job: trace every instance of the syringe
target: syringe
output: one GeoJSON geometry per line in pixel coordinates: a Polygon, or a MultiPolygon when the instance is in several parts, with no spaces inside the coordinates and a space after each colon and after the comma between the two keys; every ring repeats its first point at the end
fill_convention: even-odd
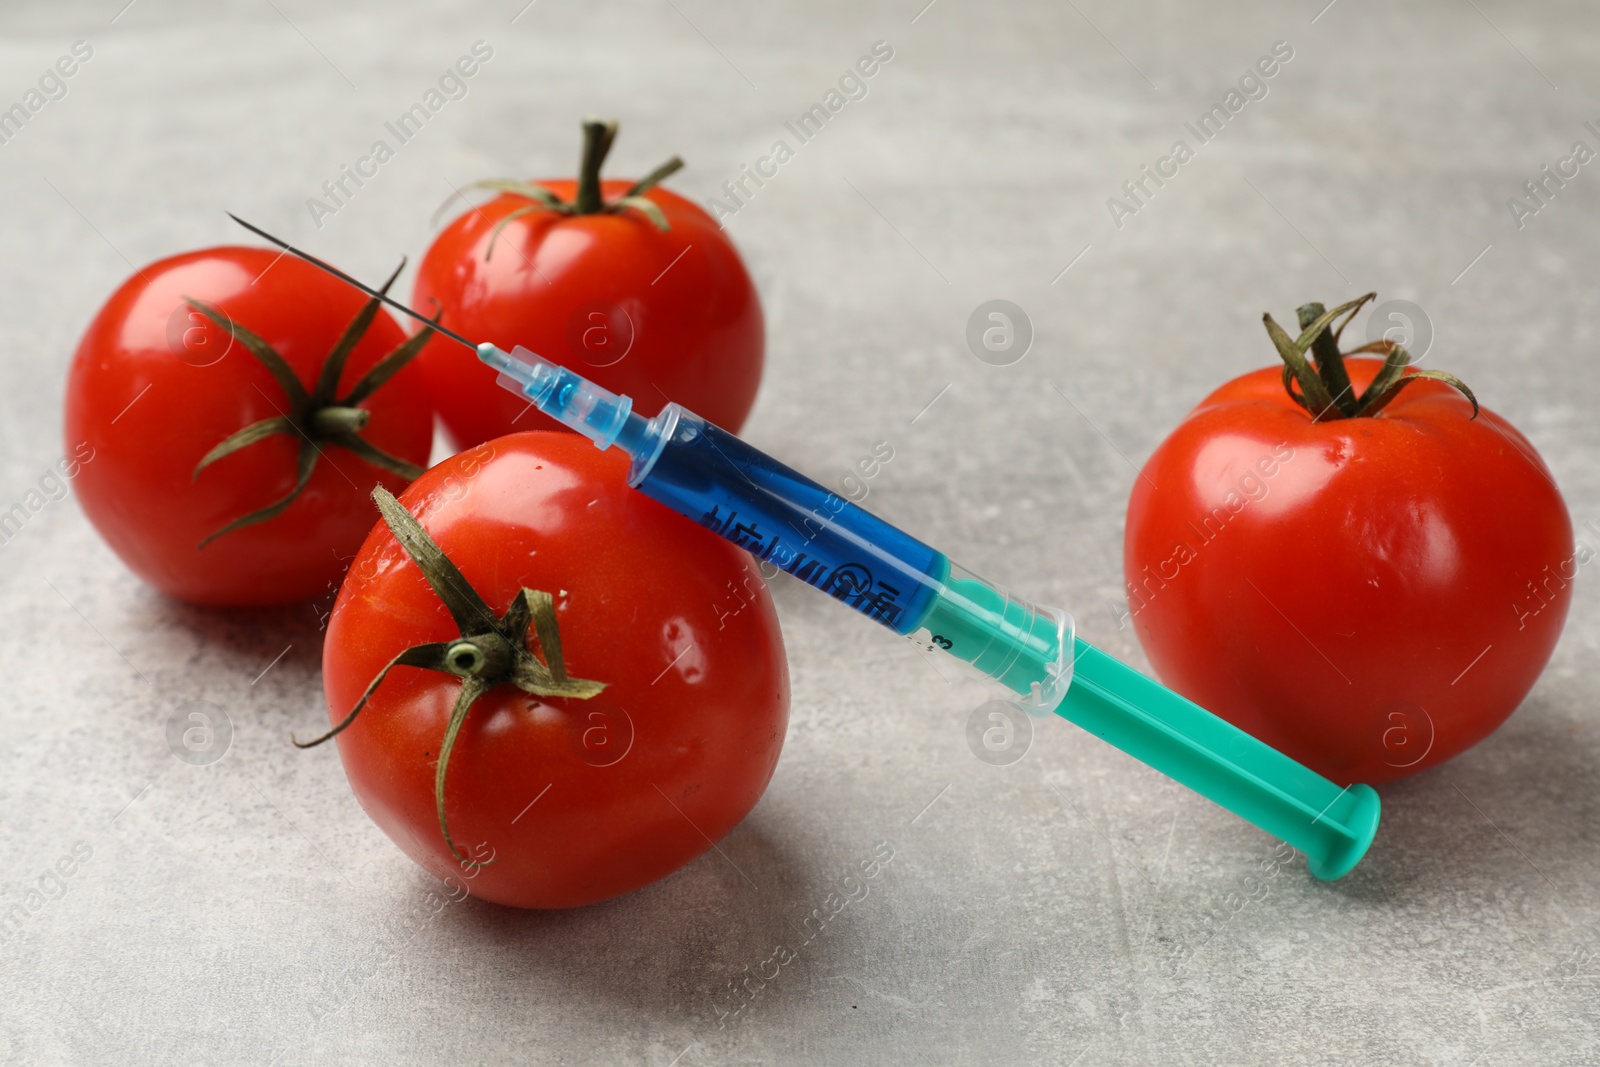
{"type": "Polygon", "coordinates": [[[751,553],[917,642],[964,661],[1016,694],[1012,703],[1034,714],[1055,712],[1304,852],[1317,879],[1334,880],[1349,872],[1364,855],[1379,825],[1380,800],[1370,785],[1341,787],[1075,636],[1072,619],[1064,612],[1019,599],[951,562],[948,557],[673,402],[649,420],[633,411],[631,401],[519,346],[510,354],[491,344],[476,344],[237,217],[240,224],[475,351],[481,360],[500,372],[499,384],[531,400],[539,410],[605,448],[618,447],[631,457],[629,485],[751,553]]]}

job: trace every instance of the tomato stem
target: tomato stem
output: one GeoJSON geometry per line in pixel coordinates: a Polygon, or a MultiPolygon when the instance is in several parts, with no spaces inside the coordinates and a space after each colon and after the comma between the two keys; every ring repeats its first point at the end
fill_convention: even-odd
{"type": "Polygon", "coordinates": [[[575,214],[592,214],[600,212],[604,206],[602,197],[600,172],[616,136],[618,125],[616,121],[606,122],[590,117],[583,120],[583,145],[577,182],[577,189],[574,207],[575,214]]]}
{"type": "Polygon", "coordinates": [[[364,429],[370,420],[371,412],[363,408],[333,405],[315,410],[311,419],[311,427],[319,436],[328,437],[336,434],[358,432],[364,429]]]}
{"type": "MultiPolygon", "coordinates": [[[[1340,413],[1345,417],[1353,417],[1357,410],[1357,402],[1340,352],[1335,334],[1329,329],[1324,329],[1314,337],[1309,351],[1317,370],[1340,413]]],[[[1296,310],[1300,326],[1303,331],[1327,312],[1320,302],[1313,302],[1301,306],[1296,310]]]]}
{"type": "Polygon", "coordinates": [[[456,639],[413,646],[398,654],[378,672],[346,717],[327,732],[307,742],[291,739],[297,747],[308,748],[325,742],[351,725],[394,666],[409,666],[460,676],[464,682],[448,719],[437,766],[435,784],[436,809],[444,841],[456,860],[474,867],[487,864],[462,857],[451,838],[445,807],[445,784],[449,758],[466,717],[477,698],[499,685],[510,684],[535,696],[589,699],[604,690],[605,683],[568,676],[553,600],[550,593],[522,588],[503,615],[495,613],[415,518],[392,494],[379,485],[371,494],[387,526],[450,613],[460,635],[456,639]],[[544,657],[542,661],[529,648],[530,628],[544,657]]]}
{"type": "Polygon", "coordinates": [[[1479,415],[1479,405],[1472,391],[1458,377],[1440,370],[1417,370],[1410,366],[1411,357],[1404,347],[1387,339],[1342,352],[1338,346],[1343,331],[1363,305],[1375,298],[1375,291],[1327,311],[1321,303],[1310,302],[1296,309],[1301,332],[1298,338],[1290,338],[1268,312],[1262,320],[1284,364],[1283,383],[1288,395],[1317,421],[1376,416],[1404,388],[1418,379],[1439,380],[1460,391],[1471,403],[1473,420],[1479,415]],[[1385,364],[1360,397],[1355,396],[1343,358],[1368,351],[1385,355],[1385,364]]]}

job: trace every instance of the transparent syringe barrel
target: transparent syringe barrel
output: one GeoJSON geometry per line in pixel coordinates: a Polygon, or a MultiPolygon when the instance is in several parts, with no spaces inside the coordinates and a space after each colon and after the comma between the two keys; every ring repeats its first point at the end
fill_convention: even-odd
{"type": "Polygon", "coordinates": [[[637,453],[629,484],[767,562],[906,636],[961,660],[1015,692],[1030,711],[1052,711],[1071,682],[1072,622],[1063,612],[1026,602],[960,568],[934,549],[675,404],[650,421],[656,446],[637,453]]]}

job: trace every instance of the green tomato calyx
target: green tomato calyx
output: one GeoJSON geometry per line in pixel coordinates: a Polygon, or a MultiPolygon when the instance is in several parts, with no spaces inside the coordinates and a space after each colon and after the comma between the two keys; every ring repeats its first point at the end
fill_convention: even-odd
{"type": "MultiPolygon", "coordinates": [[[[324,360],[314,387],[309,393],[291,367],[268,342],[213,305],[186,296],[187,304],[226,332],[271,373],[283,392],[286,411],[243,427],[210,449],[198,462],[192,475],[195,480],[210,464],[278,433],[300,438],[294,488],[275,502],[231,521],[199,542],[197,549],[239,528],[271,520],[284,512],[305,489],[322,454],[318,442],[342,447],[374,466],[413,481],[422,473],[421,467],[386,452],[360,436],[370,422],[371,412],[359,406],[419,354],[434,332],[430,326],[405,341],[367,371],[343,398],[335,395],[348,358],[379,312],[380,300],[371,298],[350,322],[324,360]]],[[[405,265],[404,259],[379,291],[386,294],[405,265]]]]}
{"type": "MultiPolygon", "coordinates": [[[[680,157],[674,156],[634,184],[620,197],[606,202],[602,194],[600,171],[617,134],[618,122],[590,118],[583,119],[584,138],[575,198],[568,202],[543,185],[514,179],[487,179],[472,183],[468,189],[485,189],[528,199],[530,203],[511,212],[496,222],[485,250],[485,261],[489,259],[502,230],[515,220],[538,211],[551,211],[567,216],[618,213],[630,210],[642,213],[659,231],[668,232],[671,226],[661,208],[644,194],[685,165],[680,157]]],[[[440,207],[440,213],[453,201],[453,197],[440,207]]]]}
{"type": "Polygon", "coordinates": [[[1417,370],[1410,368],[1411,356],[1404,347],[1385,338],[1342,353],[1338,343],[1343,331],[1363,305],[1377,296],[1372,292],[1327,311],[1321,303],[1308,303],[1296,309],[1301,332],[1298,338],[1291,338],[1268,313],[1263,316],[1264,325],[1284,363],[1283,384],[1288,395],[1317,421],[1374,416],[1386,406],[1409,384],[1420,379],[1443,381],[1459,391],[1471,402],[1474,419],[1480,408],[1472,391],[1458,377],[1440,370],[1417,370]],[[1346,356],[1378,352],[1386,357],[1383,366],[1364,392],[1356,396],[1343,361],[1346,356]]]}

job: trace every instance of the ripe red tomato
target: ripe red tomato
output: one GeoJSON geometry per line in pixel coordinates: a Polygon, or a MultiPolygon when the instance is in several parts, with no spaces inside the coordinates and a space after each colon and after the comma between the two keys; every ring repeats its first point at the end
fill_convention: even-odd
{"type": "MultiPolygon", "coordinates": [[[[776,613],[752,557],[626,486],[626,459],[573,434],[538,432],[508,436],[455,455],[424,474],[400,499],[495,615],[506,613],[524,587],[554,596],[562,661],[572,676],[606,685],[592,698],[537,697],[507,682],[496,684],[472,703],[449,755],[443,793],[450,837],[465,865],[446,844],[435,802],[441,742],[464,679],[435,669],[395,666],[337,740],[348,779],[367,813],[418,865],[486,900],[527,908],[570,908],[628,892],[675,871],[731,830],[755,805],[774,771],[786,729],[789,696],[786,660],[776,613]]],[[[330,617],[324,654],[325,689],[332,722],[342,721],[383,667],[408,647],[457,639],[462,631],[387,525],[378,523],[353,564],[330,617]]]]}
{"type": "MultiPolygon", "coordinates": [[[[1256,371],[1225,384],[1201,402],[1152,455],[1134,485],[1127,516],[1124,564],[1131,619],[1153,667],[1169,686],[1338,783],[1384,782],[1429,768],[1467,749],[1498,727],[1524,699],[1552,653],[1566,614],[1577,561],[1569,516],[1549,472],[1528,440],[1504,419],[1475,405],[1445,383],[1418,379],[1376,414],[1316,419],[1286,393],[1282,367],[1256,371]]],[[[1347,363],[1353,396],[1368,388],[1383,363],[1364,358],[1347,363]]]]}
{"type": "MultiPolygon", "coordinates": [[[[417,473],[431,448],[431,411],[414,369],[405,369],[355,404],[300,419],[197,470],[214,447],[247,426],[295,413],[287,387],[250,350],[251,333],[276,351],[306,394],[318,393],[318,374],[346,329],[369,302],[360,293],[307,263],[260,248],[220,247],[182,254],[148,266],[126,281],[103,306],[80,342],[69,376],[64,423],[68,451],[87,441],[95,456],[75,480],[83,510],[108,544],[138,576],[169,595],[204,604],[290,604],[330,592],[373,522],[368,493],[375,483],[399,490],[409,479],[359,456],[378,450],[417,473]],[[291,494],[306,463],[314,462],[304,486],[280,514],[200,542],[291,494]],[[249,332],[236,336],[200,309],[208,306],[249,332]]],[[[366,373],[408,340],[388,314],[378,310],[348,355],[333,398],[346,398],[366,373]]]]}
{"type": "MultiPolygon", "coordinates": [[[[758,297],[744,265],[728,237],[707,213],[690,201],[656,185],[642,195],[658,209],[668,228],[663,232],[644,211],[630,207],[572,214],[535,206],[529,196],[509,192],[458,217],[438,235],[419,266],[412,305],[425,313],[442,308],[441,324],[479,342],[492,342],[508,351],[518,344],[571,368],[608,389],[631,396],[638,411],[652,416],[671,399],[718,425],[737,432],[754,403],[763,365],[764,325],[758,297]]],[[[460,448],[519,430],[563,429],[525,401],[495,386],[495,373],[458,344],[436,337],[420,357],[444,424],[460,448]]],[[[540,180],[523,188],[549,191],[570,207],[582,198],[581,180],[540,180]]],[[[597,201],[611,206],[631,190],[630,181],[598,180],[598,161],[591,156],[597,201]]]]}

